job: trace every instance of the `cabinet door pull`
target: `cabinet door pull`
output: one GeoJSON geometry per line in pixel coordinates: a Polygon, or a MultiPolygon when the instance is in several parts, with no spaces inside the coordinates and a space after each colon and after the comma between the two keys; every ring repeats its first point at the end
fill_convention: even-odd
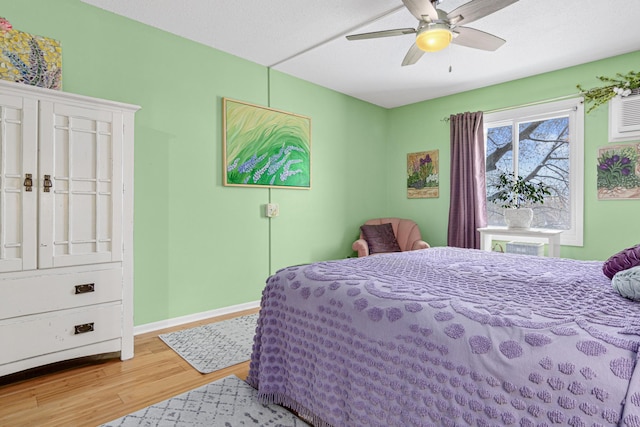
{"type": "Polygon", "coordinates": [[[90,332],[94,331],[94,323],[92,322],[88,323],[74,326],[74,334],[81,334],[90,332]]]}
{"type": "Polygon", "coordinates": [[[25,191],[30,192],[32,191],[32,187],[33,183],[32,174],[28,173],[26,174],[25,175],[24,185],[25,187],[25,191]]]}
{"type": "Polygon", "coordinates": [[[86,283],[88,284],[75,285],[75,294],[80,294],[94,292],[95,290],[95,284],[93,283],[86,283]]]}
{"type": "Polygon", "coordinates": [[[44,175],[44,192],[50,192],[50,189],[52,186],[51,176],[49,175],[44,175]]]}

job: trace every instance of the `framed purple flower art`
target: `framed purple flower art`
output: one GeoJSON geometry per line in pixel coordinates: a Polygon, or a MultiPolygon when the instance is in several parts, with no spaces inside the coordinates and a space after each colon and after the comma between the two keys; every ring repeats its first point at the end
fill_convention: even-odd
{"type": "Polygon", "coordinates": [[[599,200],[615,199],[640,199],[640,144],[622,144],[620,145],[611,145],[606,147],[600,148],[598,154],[597,177],[597,191],[599,200]]]}
{"type": "Polygon", "coordinates": [[[407,197],[411,199],[414,198],[435,198],[439,197],[439,150],[426,151],[407,154],[407,197]]]}

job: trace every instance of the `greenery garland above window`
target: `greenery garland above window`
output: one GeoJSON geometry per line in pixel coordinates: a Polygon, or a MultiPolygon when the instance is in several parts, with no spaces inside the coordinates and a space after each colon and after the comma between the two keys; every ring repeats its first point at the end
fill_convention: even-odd
{"type": "Polygon", "coordinates": [[[635,90],[640,89],[640,72],[630,71],[626,74],[617,73],[615,78],[597,76],[597,79],[605,83],[605,86],[585,90],[581,85],[577,85],[578,89],[584,97],[586,104],[592,104],[587,113],[591,111],[615,97],[625,97],[630,95],[635,90]]]}

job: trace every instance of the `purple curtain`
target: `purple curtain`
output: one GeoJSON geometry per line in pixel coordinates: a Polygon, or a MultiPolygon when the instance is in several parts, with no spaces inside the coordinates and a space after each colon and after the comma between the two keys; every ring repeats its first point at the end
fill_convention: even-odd
{"type": "Polygon", "coordinates": [[[477,228],[487,226],[485,167],[485,156],[482,112],[466,112],[450,116],[450,140],[451,148],[450,187],[450,204],[448,228],[448,246],[476,249],[480,249],[480,237],[477,228]]]}

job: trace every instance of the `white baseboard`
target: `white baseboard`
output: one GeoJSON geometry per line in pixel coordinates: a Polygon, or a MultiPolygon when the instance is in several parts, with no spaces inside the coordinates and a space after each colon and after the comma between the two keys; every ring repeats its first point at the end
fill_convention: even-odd
{"type": "Polygon", "coordinates": [[[221,308],[208,311],[174,318],[146,324],[135,326],[133,331],[134,335],[138,335],[163,329],[177,326],[214,317],[233,313],[260,307],[260,300],[221,308]]]}

